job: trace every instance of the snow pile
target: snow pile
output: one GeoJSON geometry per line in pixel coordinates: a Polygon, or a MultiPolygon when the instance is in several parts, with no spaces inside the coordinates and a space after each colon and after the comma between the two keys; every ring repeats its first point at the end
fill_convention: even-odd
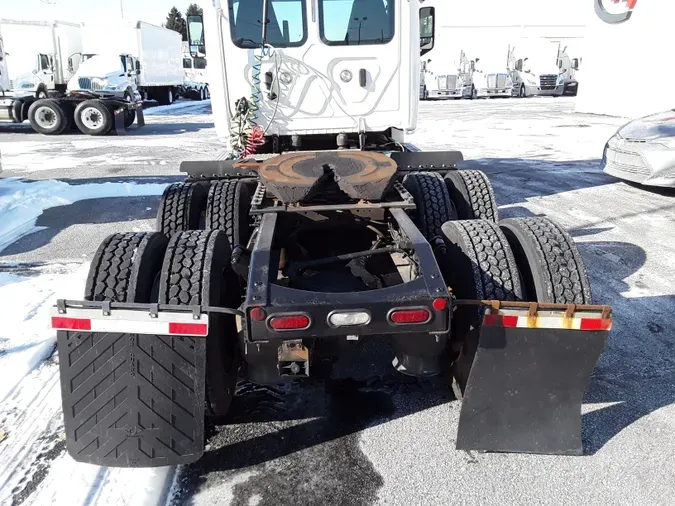
{"type": "Polygon", "coordinates": [[[44,210],[58,206],[68,205],[80,200],[110,197],[160,195],[167,185],[163,183],[144,184],[126,183],[113,183],[70,185],[61,181],[51,180],[27,182],[17,178],[7,178],[0,181],[0,252],[19,238],[36,230],[35,223],[44,210]]]}

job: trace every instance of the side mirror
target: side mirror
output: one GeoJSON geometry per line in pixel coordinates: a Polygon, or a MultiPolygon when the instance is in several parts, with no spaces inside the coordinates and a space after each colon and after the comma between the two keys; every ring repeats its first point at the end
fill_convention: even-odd
{"type": "Polygon", "coordinates": [[[524,60],[520,59],[516,61],[515,69],[518,71],[522,71],[523,69],[523,61],[524,60]]]}
{"type": "Polygon", "coordinates": [[[435,7],[425,7],[420,9],[420,17],[419,21],[420,35],[420,57],[433,49],[435,40],[435,7]]]}
{"type": "Polygon", "coordinates": [[[204,35],[203,16],[188,16],[187,19],[188,37],[190,53],[192,57],[203,57],[206,53],[205,48],[204,35]]]}
{"type": "Polygon", "coordinates": [[[476,58],[475,61],[475,63],[478,63],[480,60],[480,58],[476,58]]]}
{"type": "Polygon", "coordinates": [[[574,58],[572,61],[572,67],[574,70],[578,70],[579,66],[579,60],[578,58],[574,58]]]}

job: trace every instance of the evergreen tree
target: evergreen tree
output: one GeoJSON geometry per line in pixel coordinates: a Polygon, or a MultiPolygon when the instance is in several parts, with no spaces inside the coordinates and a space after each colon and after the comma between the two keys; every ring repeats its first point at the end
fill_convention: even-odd
{"type": "Polygon", "coordinates": [[[175,31],[181,34],[183,41],[187,41],[187,29],[186,22],[181,12],[174,6],[169,12],[164,25],[167,28],[175,31]]]}
{"type": "Polygon", "coordinates": [[[195,3],[191,3],[188,7],[186,11],[186,18],[189,16],[203,16],[203,10],[199,5],[195,3]]]}

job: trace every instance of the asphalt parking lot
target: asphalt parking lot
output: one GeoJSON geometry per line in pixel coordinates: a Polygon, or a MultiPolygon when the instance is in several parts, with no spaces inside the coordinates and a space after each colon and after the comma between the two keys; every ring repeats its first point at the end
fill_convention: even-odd
{"type": "MultiPolygon", "coordinates": [[[[615,324],[585,397],[582,421],[585,457],[565,457],[467,453],[453,449],[460,406],[441,378],[418,380],[397,375],[390,365],[391,354],[386,344],[371,341],[338,367],[335,379],[327,383],[310,381],[266,389],[241,384],[228,425],[212,427],[205,456],[198,463],[180,469],[167,501],[172,504],[291,505],[432,505],[463,504],[518,505],[675,505],[675,334],[670,319],[675,307],[675,191],[647,189],[617,181],[601,172],[599,163],[605,141],[624,123],[623,119],[574,113],[573,98],[422,102],[418,130],[410,141],[427,150],[460,149],[466,158],[461,167],[485,170],[494,186],[502,217],[548,216],[563,225],[577,241],[591,278],[594,302],[613,306],[615,324]]],[[[29,128],[0,126],[1,178],[20,178],[26,181],[59,180],[70,187],[103,183],[163,184],[181,180],[178,168],[182,160],[214,159],[222,154],[211,120],[209,103],[180,103],[148,112],[146,128],[129,136],[96,138],[73,134],[51,138],[32,133],[29,128]]],[[[26,272],[51,266],[88,263],[102,239],[112,232],[152,230],[159,196],[152,193],[83,198],[45,209],[32,229],[0,251],[0,272],[24,264],[26,272]]],[[[43,504],[39,488],[63,486],[47,476],[27,496],[26,503],[43,504]]]]}

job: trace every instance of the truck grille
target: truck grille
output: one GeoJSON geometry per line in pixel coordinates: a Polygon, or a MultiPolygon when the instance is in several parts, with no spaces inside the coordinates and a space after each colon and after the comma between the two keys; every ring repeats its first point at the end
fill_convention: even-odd
{"type": "Polygon", "coordinates": [[[96,82],[89,78],[80,77],[78,80],[79,88],[82,90],[103,91],[103,86],[102,86],[96,82]]]}
{"type": "Polygon", "coordinates": [[[487,87],[491,89],[493,88],[497,88],[501,89],[506,88],[506,82],[508,75],[499,73],[501,74],[487,74],[487,87]]]}
{"type": "Polygon", "coordinates": [[[438,86],[439,90],[456,90],[457,75],[447,75],[445,76],[438,76],[438,86]]]}
{"type": "Polygon", "coordinates": [[[541,90],[554,90],[556,87],[558,76],[556,75],[540,75],[540,86],[541,90]]]}

